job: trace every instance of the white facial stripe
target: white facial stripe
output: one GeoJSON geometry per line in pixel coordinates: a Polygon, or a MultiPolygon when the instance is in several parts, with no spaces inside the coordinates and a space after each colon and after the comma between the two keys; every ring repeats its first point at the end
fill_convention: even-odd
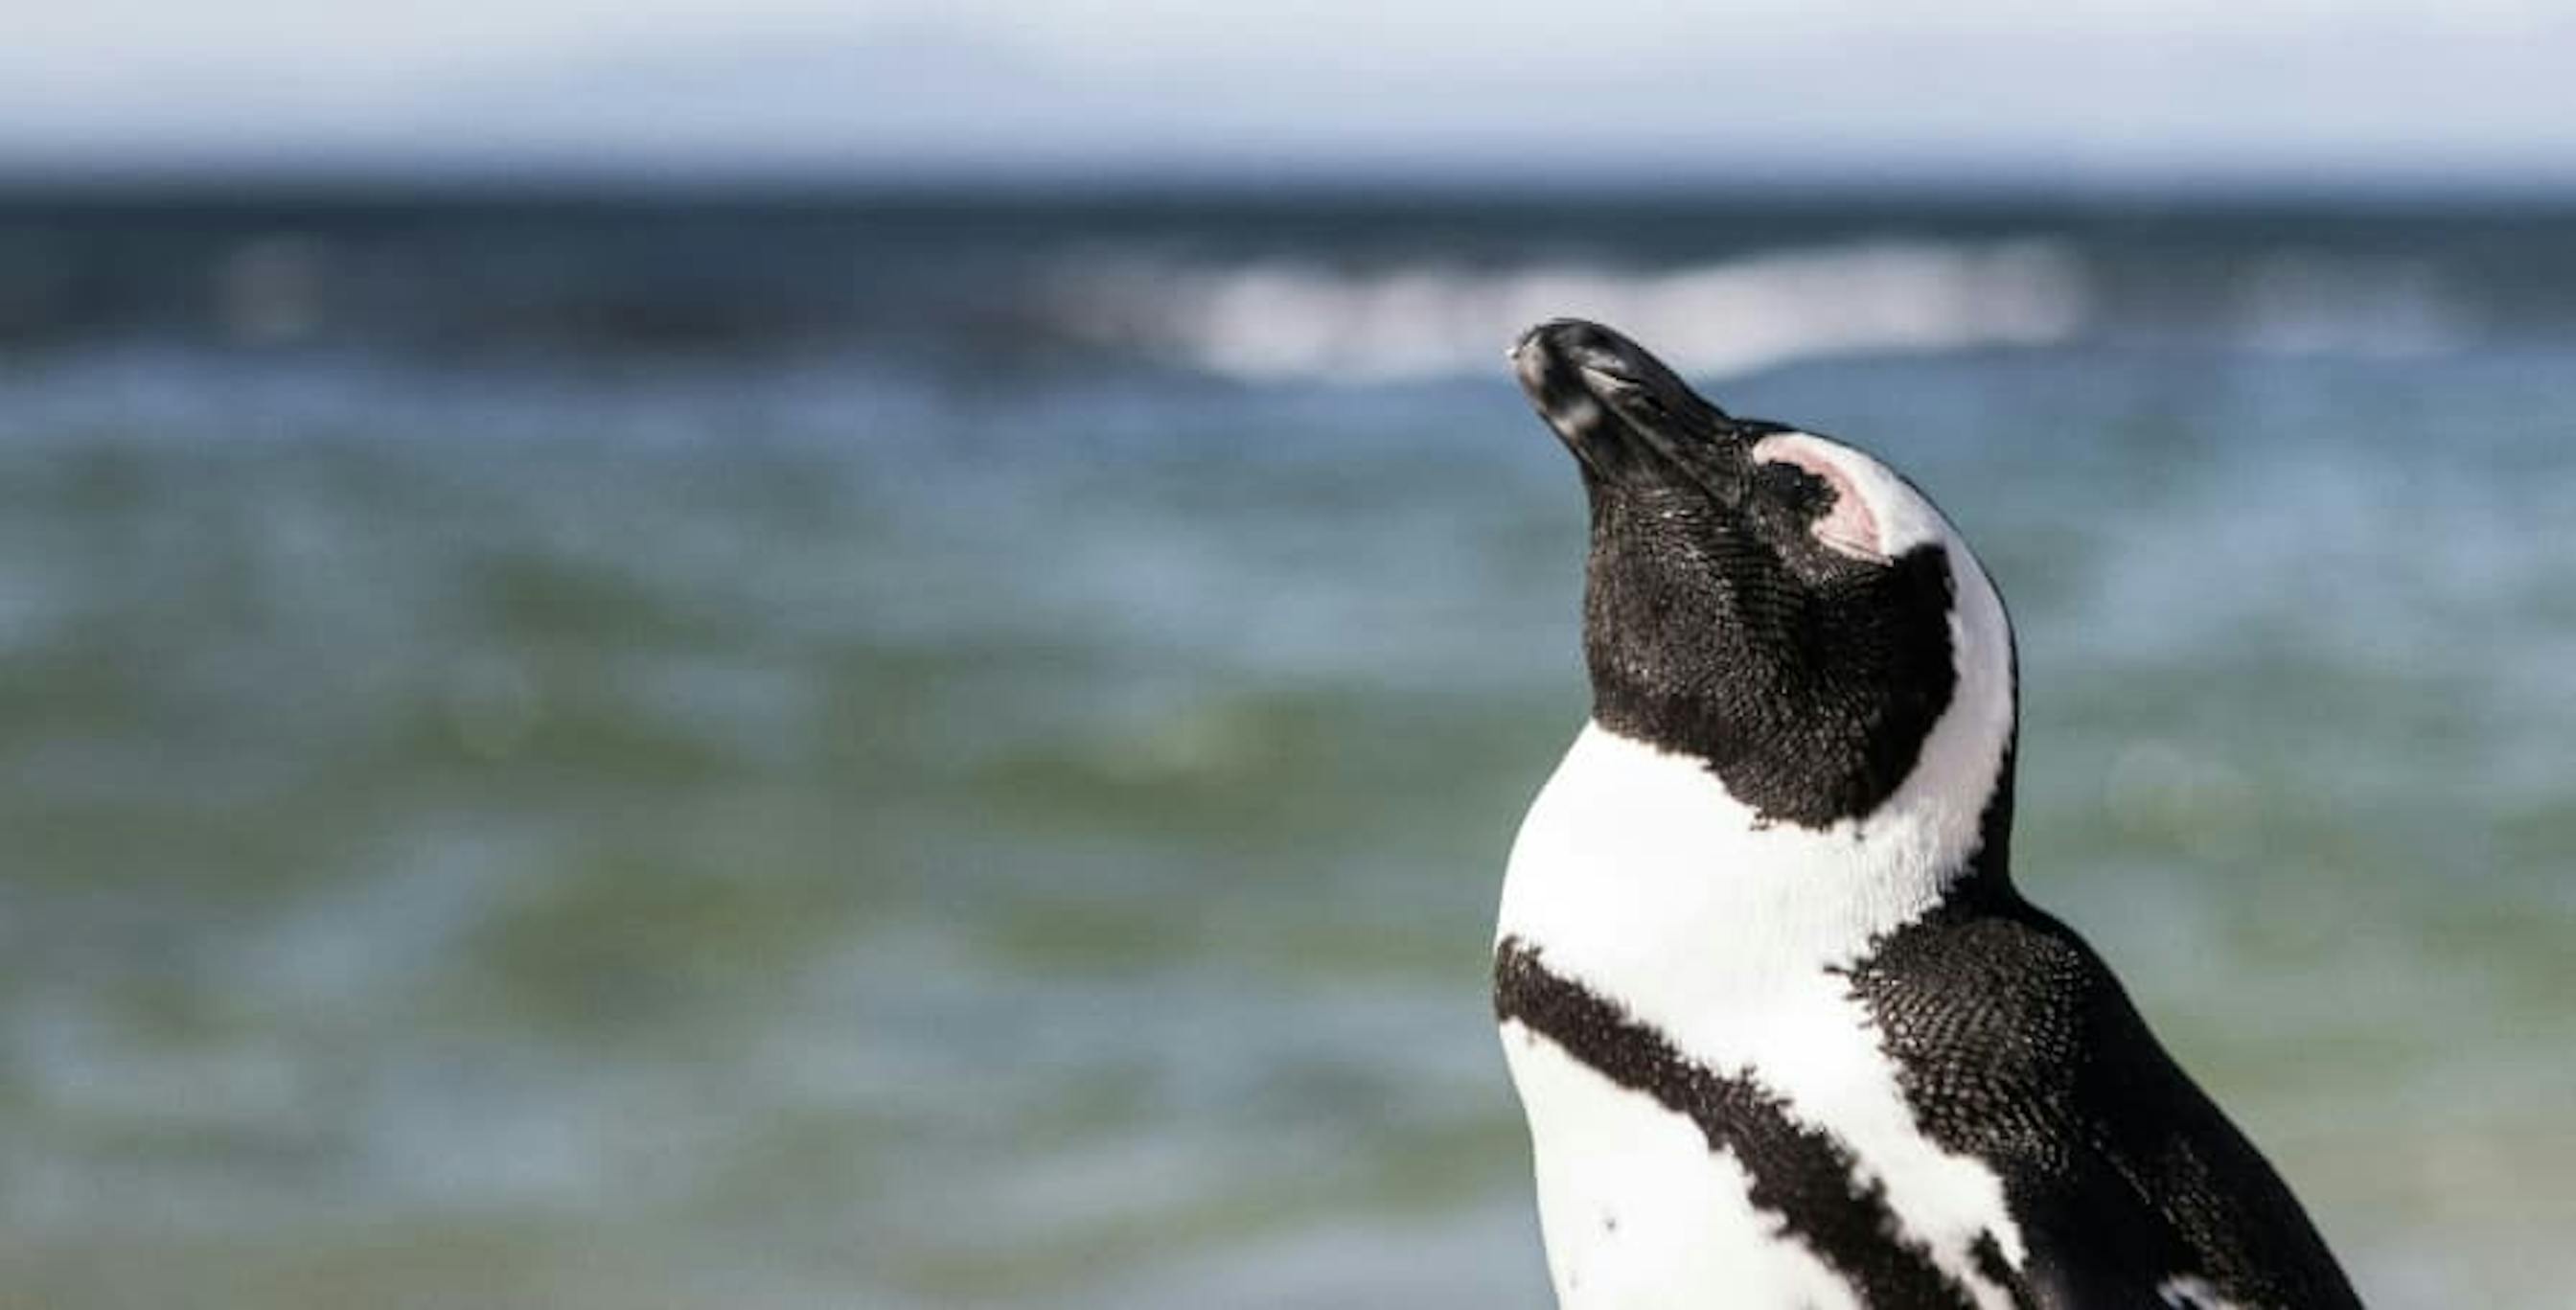
{"type": "MultiPolygon", "coordinates": [[[[1944,549],[1954,584],[1951,624],[1956,682],[1951,706],[1927,742],[1915,775],[1973,788],[1980,797],[1992,786],[1992,775],[1984,772],[1986,761],[1998,760],[2012,728],[2013,706],[2011,632],[2001,600],[1980,562],[1938,509],[1895,472],[1867,453],[1813,434],[1794,432],[1767,436],[1752,449],[1755,459],[1788,459],[1806,468],[1829,467],[1841,475],[1833,481],[1862,497],[1881,557],[1892,559],[1927,544],[1944,549]]],[[[1977,833],[1951,834],[1950,847],[1962,836],[1973,841],[1977,833]]]]}
{"type": "Polygon", "coordinates": [[[1889,558],[1881,543],[1879,527],[1869,499],[1861,493],[1839,461],[1823,455],[1806,443],[1784,443],[1773,446],[1760,458],[1795,465],[1825,482],[1833,499],[1829,508],[1812,524],[1811,531],[1818,540],[1839,553],[1870,562],[1885,563],[1889,558]]]}
{"type": "Polygon", "coordinates": [[[1756,461],[1790,461],[1858,494],[1875,529],[1879,556],[1890,559],[1925,544],[1954,542],[1957,538],[1936,508],[1885,465],[1861,451],[1812,434],[1795,432],[1774,434],[1759,441],[1751,451],[1756,461]]]}

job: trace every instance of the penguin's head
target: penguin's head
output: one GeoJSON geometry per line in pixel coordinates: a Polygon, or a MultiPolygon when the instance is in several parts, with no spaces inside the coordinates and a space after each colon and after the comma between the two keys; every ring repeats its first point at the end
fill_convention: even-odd
{"type": "Polygon", "coordinates": [[[1894,799],[1944,812],[1981,807],[2007,781],[2013,722],[2013,639],[1999,599],[1979,564],[1939,511],[1903,478],[1861,450],[1780,424],[1732,417],[1697,394],[1659,360],[1614,330],[1581,320],[1554,320],[1526,332],[1510,354],[1524,389],[1578,462],[1591,509],[1583,639],[1598,723],[1609,731],[1700,760],[1762,820],[1822,829],[1848,819],[1866,822],[1894,799]]]}

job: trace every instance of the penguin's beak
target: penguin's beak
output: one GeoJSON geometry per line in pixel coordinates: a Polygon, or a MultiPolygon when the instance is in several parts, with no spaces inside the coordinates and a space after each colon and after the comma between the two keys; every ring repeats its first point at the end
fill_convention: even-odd
{"type": "Polygon", "coordinates": [[[1553,319],[1522,334],[1509,355],[1521,383],[1538,412],[1583,465],[1597,477],[1617,482],[1685,473],[1703,482],[1715,463],[1740,462],[1748,438],[1735,421],[1692,390],[1661,361],[1613,329],[1578,319],[1553,319]]]}

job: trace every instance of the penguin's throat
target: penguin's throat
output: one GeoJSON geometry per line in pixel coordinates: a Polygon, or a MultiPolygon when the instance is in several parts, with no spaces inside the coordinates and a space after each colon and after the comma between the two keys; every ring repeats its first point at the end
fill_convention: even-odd
{"type": "Polygon", "coordinates": [[[2008,768],[2003,761],[1959,792],[1912,781],[1871,814],[1815,828],[1775,821],[1731,794],[1703,762],[1588,723],[1529,811],[1514,847],[1506,890],[1506,919],[1529,913],[1533,941],[1565,931],[1598,931],[1643,945],[1667,937],[1707,944],[1712,934],[1750,949],[1783,949],[1829,961],[1921,916],[1966,878],[2001,872],[2002,851],[1985,851],[1998,810],[2008,824],[2008,768]]]}

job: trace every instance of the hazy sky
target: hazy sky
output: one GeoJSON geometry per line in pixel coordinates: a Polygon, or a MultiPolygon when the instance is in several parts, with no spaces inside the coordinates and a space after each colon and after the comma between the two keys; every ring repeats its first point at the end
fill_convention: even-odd
{"type": "Polygon", "coordinates": [[[2576,185],[2576,5],[2512,0],[2034,4],[1957,0],[1935,5],[1806,0],[1730,3],[1311,0],[1259,5],[1210,0],[942,0],[938,3],[801,0],[450,0],[385,8],[328,0],[0,0],[10,10],[0,51],[0,166],[120,171],[152,167],[581,168],[662,173],[808,171],[1139,173],[1416,172],[1543,181],[1607,174],[1656,178],[2004,174],[2091,180],[2397,180],[2576,185]]]}

